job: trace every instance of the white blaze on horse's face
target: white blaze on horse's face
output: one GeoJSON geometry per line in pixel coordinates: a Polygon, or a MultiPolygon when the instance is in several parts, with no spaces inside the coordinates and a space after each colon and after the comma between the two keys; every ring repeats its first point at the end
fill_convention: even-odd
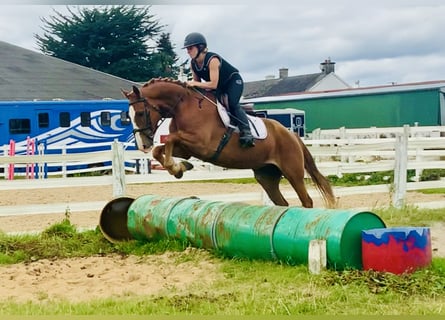
{"type": "Polygon", "coordinates": [[[138,125],[135,120],[136,113],[133,106],[130,106],[129,111],[129,116],[131,120],[134,131],[134,135],[136,142],[137,148],[141,151],[145,153],[149,152],[153,144],[153,141],[152,141],[145,135],[140,131],[136,131],[142,129],[138,125]]]}

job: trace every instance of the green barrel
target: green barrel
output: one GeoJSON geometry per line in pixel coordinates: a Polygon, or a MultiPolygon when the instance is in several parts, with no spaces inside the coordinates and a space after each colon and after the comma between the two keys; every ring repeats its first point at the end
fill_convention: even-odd
{"type": "Polygon", "coordinates": [[[230,203],[211,201],[207,201],[196,199],[193,203],[183,202],[178,202],[175,207],[171,210],[167,224],[167,229],[170,237],[189,241],[194,246],[199,248],[216,249],[217,247],[215,239],[216,235],[216,222],[218,218],[231,204],[230,203]]]}
{"type": "Polygon", "coordinates": [[[309,241],[317,239],[326,240],[327,263],[329,268],[340,270],[345,268],[362,269],[362,259],[361,236],[362,230],[367,230],[375,228],[384,228],[385,224],[377,215],[371,212],[361,211],[330,209],[309,209],[297,207],[290,207],[280,220],[276,226],[273,238],[274,249],[279,260],[284,261],[290,264],[299,264],[308,262],[308,255],[309,241]]]}
{"type": "Polygon", "coordinates": [[[273,234],[276,223],[288,208],[277,206],[259,206],[247,205],[243,203],[234,203],[229,206],[225,207],[219,216],[216,222],[216,231],[215,235],[216,241],[216,247],[226,254],[235,257],[243,257],[255,259],[275,260],[276,258],[273,248],[273,234]]]}
{"type": "Polygon", "coordinates": [[[125,197],[119,197],[108,202],[103,209],[100,216],[99,226],[102,233],[106,239],[112,242],[124,241],[133,239],[133,237],[130,233],[128,229],[127,224],[128,210],[131,204],[134,200],[133,198],[125,197]]]}
{"type": "Polygon", "coordinates": [[[170,216],[173,209],[180,203],[187,203],[187,208],[200,199],[190,197],[192,198],[167,198],[155,195],[144,195],[137,198],[130,206],[128,210],[127,226],[130,233],[134,239],[141,240],[158,240],[164,238],[178,238],[172,230],[169,231],[168,225],[170,221],[170,216]]]}
{"type": "Polygon", "coordinates": [[[189,241],[195,247],[220,250],[228,256],[270,260],[278,260],[291,264],[307,263],[310,240],[326,239],[328,267],[336,269],[353,268],[362,269],[361,233],[365,230],[385,227],[384,223],[375,213],[349,210],[321,209],[309,209],[297,207],[264,206],[201,200],[195,197],[185,198],[170,198],[153,195],[145,195],[136,199],[126,198],[116,199],[107,204],[102,212],[100,223],[101,230],[109,241],[124,240],[129,238],[143,240],[154,240],[166,238],[172,238],[189,241]]]}
{"type": "Polygon", "coordinates": [[[275,258],[272,246],[272,236],[275,225],[287,207],[267,206],[252,206],[241,203],[231,203],[216,201],[207,201],[194,198],[167,198],[151,195],[145,195],[136,199],[129,207],[127,224],[130,234],[136,239],[154,240],[164,238],[172,238],[189,241],[193,246],[209,249],[218,249],[230,256],[269,260],[275,258]]]}

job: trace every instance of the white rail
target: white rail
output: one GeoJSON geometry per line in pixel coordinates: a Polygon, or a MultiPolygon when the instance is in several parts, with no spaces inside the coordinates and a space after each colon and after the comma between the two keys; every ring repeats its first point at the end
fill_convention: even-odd
{"type": "MultiPolygon", "coordinates": [[[[412,169],[416,171],[417,182],[423,169],[445,169],[445,140],[444,127],[428,127],[430,134],[413,134],[413,128],[417,130],[422,127],[410,128],[406,126],[394,133],[395,137],[385,138],[351,138],[310,139],[304,141],[314,157],[318,167],[324,175],[335,175],[340,176],[347,173],[364,173],[384,171],[394,171],[395,181],[391,187],[394,191],[393,205],[400,206],[404,204],[405,194],[408,187],[406,180],[406,170],[412,169]]],[[[127,174],[136,170],[132,167],[127,167],[126,163],[137,160],[143,162],[151,158],[151,154],[144,154],[138,151],[132,151],[124,150],[124,144],[114,142],[110,150],[104,151],[81,153],[67,153],[66,150],[60,154],[32,155],[18,155],[10,156],[5,151],[0,158],[0,168],[4,168],[5,180],[0,180],[0,189],[16,187],[20,185],[20,188],[31,187],[59,186],[65,184],[72,186],[81,178],[67,178],[66,166],[77,164],[111,163],[107,165],[89,168],[85,171],[95,171],[112,170],[113,176],[89,177],[84,177],[82,183],[92,185],[99,184],[112,184],[114,197],[125,193],[125,184],[135,181],[142,182],[160,182],[155,174],[148,174],[151,170],[145,170],[144,174],[127,174]],[[10,164],[19,165],[25,165],[30,163],[53,165],[62,165],[62,172],[57,172],[62,178],[20,180],[6,180],[6,171],[10,164]]],[[[212,166],[196,160],[196,170],[187,173],[182,180],[192,179],[197,180],[225,178],[227,172],[231,172],[237,175],[253,177],[251,170],[229,170],[221,171],[212,166]]],[[[175,181],[176,179],[165,174],[161,181],[175,181]]],[[[445,183],[441,181],[436,184],[445,187],[445,183]]]]}

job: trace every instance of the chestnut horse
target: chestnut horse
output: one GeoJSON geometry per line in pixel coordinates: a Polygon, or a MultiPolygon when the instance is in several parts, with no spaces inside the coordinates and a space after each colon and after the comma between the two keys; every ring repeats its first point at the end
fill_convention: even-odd
{"type": "Polygon", "coordinates": [[[295,190],[303,206],[309,208],[313,208],[313,201],[307,191],[304,180],[306,170],[322,196],[326,206],[330,208],[335,207],[335,199],[330,183],[318,170],[311,154],[299,136],[291,132],[277,121],[270,119],[263,119],[267,130],[267,138],[255,141],[255,146],[250,148],[241,148],[238,141],[240,135],[236,130],[232,133],[226,128],[217,111],[215,95],[209,92],[204,93],[179,81],[165,78],[151,80],[139,88],[133,86],[132,91],[121,91],[129,101],[129,113],[138,149],[146,153],[150,151],[153,145],[154,134],[163,119],[171,118],[169,133],[164,144],[153,147],[152,156],[171,174],[180,179],[184,172],[194,167],[189,161],[175,162],[174,157],[185,159],[194,157],[221,167],[239,169],[252,169],[256,180],[261,185],[275,205],[289,206],[279,189],[280,181],[283,175],[295,190]]]}

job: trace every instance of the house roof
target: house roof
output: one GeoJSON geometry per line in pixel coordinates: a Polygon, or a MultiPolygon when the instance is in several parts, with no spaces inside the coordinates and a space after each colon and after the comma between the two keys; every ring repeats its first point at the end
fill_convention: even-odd
{"type": "Polygon", "coordinates": [[[245,103],[279,102],[286,101],[302,100],[318,98],[331,98],[349,96],[369,95],[376,94],[383,94],[395,92],[401,92],[421,90],[438,90],[445,93],[445,80],[432,80],[434,81],[429,81],[410,83],[386,85],[375,86],[354,88],[339,89],[307,92],[302,92],[278,96],[265,96],[241,100],[245,103]]]}
{"type": "Polygon", "coordinates": [[[327,75],[322,71],[321,73],[317,73],[287,77],[268,79],[250,82],[246,82],[244,85],[243,97],[246,99],[268,96],[276,96],[307,91],[327,75]]]}
{"type": "MultiPolygon", "coordinates": [[[[53,99],[75,100],[123,99],[120,88],[129,89],[133,85],[141,86],[141,84],[50,56],[0,41],[0,101],[55,100],[53,99]]],[[[310,91],[334,70],[334,62],[327,60],[320,65],[323,72],[289,77],[285,68],[281,69],[279,78],[275,78],[249,82],[244,83],[243,99],[247,99],[294,94],[310,91]]]]}
{"type": "Polygon", "coordinates": [[[0,101],[18,101],[62,99],[67,100],[99,100],[108,98],[115,99],[123,99],[121,89],[130,89],[132,85],[141,85],[138,83],[117,77],[95,70],[59,59],[29,50],[0,41],[0,101]]]}

